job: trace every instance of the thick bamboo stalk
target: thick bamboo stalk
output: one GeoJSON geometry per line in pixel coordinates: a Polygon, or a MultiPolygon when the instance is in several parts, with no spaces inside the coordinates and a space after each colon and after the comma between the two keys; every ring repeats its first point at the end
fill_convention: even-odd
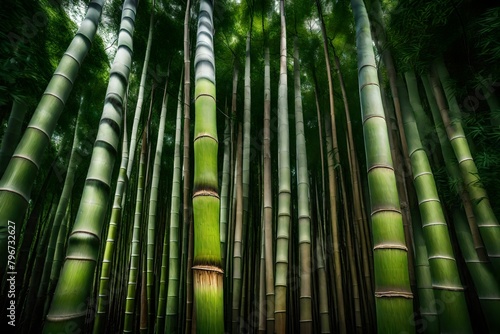
{"type": "MultiPolygon", "coordinates": [[[[23,220],[29,202],[31,190],[43,158],[45,149],[49,145],[51,137],[71,91],[81,65],[90,48],[93,39],[96,33],[103,5],[105,0],[93,0],[89,5],[84,20],[61,60],[52,77],[33,115],[30,122],[15,151],[0,181],[0,249],[7,249],[8,220],[20,226],[23,220]]],[[[7,263],[7,256],[2,256],[0,260],[0,277],[3,278],[7,263]]],[[[16,238],[16,245],[18,240],[18,232],[16,238]]]]}
{"type": "Polygon", "coordinates": [[[136,0],[126,0],[123,5],[121,26],[118,38],[118,47],[110,73],[110,77],[102,116],[79,209],[72,232],[69,239],[67,255],[46,321],[44,329],[45,333],[64,331],[67,325],[83,327],[86,313],[86,307],[90,293],[92,289],[93,277],[100,246],[100,238],[106,212],[111,185],[111,176],[119,143],[122,119],[122,104],[126,90],[131,65],[132,53],[132,45],[136,8],[136,0]]]}
{"type": "Polygon", "coordinates": [[[276,236],[276,250],[275,303],[275,332],[278,334],[283,334],[287,332],[286,325],[287,305],[286,301],[287,297],[287,288],[288,266],[289,258],[288,254],[289,242],[290,213],[291,199],[291,183],[289,137],[288,102],[287,73],[287,53],[285,13],[284,0],[280,0],[280,16],[281,20],[280,37],[280,75],[278,91],[278,165],[279,182],[278,203],[278,216],[276,236]]]}
{"type": "MultiPolygon", "coordinates": [[[[122,214],[122,198],[125,192],[125,188],[128,181],[126,171],[128,160],[128,139],[126,121],[126,112],[124,112],[124,116],[121,160],[114,197],[110,220],[109,223],[101,267],[97,300],[97,307],[95,316],[93,332],[96,334],[104,332],[107,321],[109,308],[110,310],[111,275],[113,271],[113,255],[115,252],[116,243],[119,233],[122,214]]],[[[51,275],[57,276],[53,267],[51,275]]]]}
{"type": "Polygon", "coordinates": [[[382,105],[368,17],[364,4],[362,0],[351,0],[356,26],[356,41],[358,56],[359,83],[363,128],[366,150],[366,158],[371,205],[371,212],[375,273],[375,290],[377,317],[377,328],[379,333],[398,333],[402,331],[414,332],[410,322],[413,310],[412,300],[413,296],[410,288],[407,253],[395,177],[392,162],[385,118],[382,105]]]}
{"type": "Polygon", "coordinates": [[[76,120],[72,147],[66,175],[60,198],[55,212],[54,221],[50,233],[50,237],[45,258],[44,267],[38,291],[36,304],[34,307],[32,323],[39,323],[44,316],[43,307],[47,296],[51,270],[56,246],[61,223],[66,215],[69,202],[73,188],[75,176],[75,171],[77,167],[77,149],[79,146],[79,138],[78,134],[79,128],[79,122],[83,107],[83,97],[82,97],[76,120]]]}
{"type": "Polygon", "coordinates": [[[220,198],[217,192],[218,184],[217,154],[218,146],[217,133],[215,88],[215,65],[213,43],[213,2],[209,0],[201,0],[200,6],[197,35],[195,62],[195,106],[194,153],[193,215],[194,225],[193,280],[194,303],[196,318],[196,327],[197,333],[224,333],[223,280],[223,274],[220,254],[219,215],[220,198]]]}
{"type": "Polygon", "coordinates": [[[250,22],[250,28],[247,34],[245,63],[244,76],[244,96],[243,119],[243,145],[242,168],[243,213],[242,248],[242,252],[245,251],[245,243],[249,219],[249,200],[250,166],[250,159],[251,157],[250,152],[251,130],[251,35],[252,27],[250,22]]]}

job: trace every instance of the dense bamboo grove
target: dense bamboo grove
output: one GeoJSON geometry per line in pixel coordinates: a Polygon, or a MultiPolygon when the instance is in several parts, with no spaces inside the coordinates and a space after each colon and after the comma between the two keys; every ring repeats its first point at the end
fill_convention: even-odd
{"type": "Polygon", "coordinates": [[[498,141],[500,137],[499,66],[500,6],[493,1],[317,0],[313,3],[302,0],[97,1],[8,0],[0,29],[2,69],[0,73],[0,246],[2,327],[18,333],[119,333],[500,333],[500,185],[498,141]]]}

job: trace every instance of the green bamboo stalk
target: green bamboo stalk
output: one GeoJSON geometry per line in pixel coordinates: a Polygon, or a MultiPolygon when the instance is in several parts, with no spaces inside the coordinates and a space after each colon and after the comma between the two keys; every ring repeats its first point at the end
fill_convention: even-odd
{"type": "Polygon", "coordinates": [[[487,261],[487,254],[483,244],[473,211],[469,195],[465,189],[456,158],[450,143],[447,137],[443,122],[435,99],[433,94],[433,90],[430,83],[428,75],[423,75],[421,78],[425,91],[435,125],[435,128],[440,145],[449,179],[451,180],[452,184],[456,184],[456,190],[462,201],[469,226],[473,238],[474,244],[477,254],[482,261],[487,261]]]}
{"type": "Polygon", "coordinates": [[[246,51],[244,75],[244,96],[243,119],[243,145],[242,168],[243,213],[242,248],[242,254],[245,249],[244,243],[247,238],[246,235],[248,227],[248,217],[250,213],[248,209],[249,203],[249,191],[250,169],[250,152],[251,130],[251,36],[253,17],[251,17],[250,27],[247,34],[246,45],[246,51]]]}
{"type": "Polygon", "coordinates": [[[243,256],[242,244],[243,224],[243,193],[242,189],[243,185],[242,168],[242,162],[243,156],[242,152],[243,148],[242,139],[242,127],[240,123],[238,127],[238,132],[236,162],[236,184],[235,188],[236,196],[236,215],[234,233],[233,252],[232,256],[233,260],[232,267],[233,270],[231,291],[232,293],[232,332],[235,333],[239,332],[240,306],[242,302],[241,297],[242,292],[243,256]]]}
{"type": "Polygon", "coordinates": [[[181,117],[182,107],[182,88],[183,80],[181,80],[178,96],[178,103],[176,119],[175,141],[174,152],[174,169],[172,179],[172,183],[170,221],[169,227],[170,231],[169,252],[168,287],[166,305],[166,333],[173,333],[177,327],[178,320],[180,265],[180,256],[179,224],[180,194],[181,170],[180,143],[181,139],[181,125],[182,121],[181,117]]]}
{"type": "Polygon", "coordinates": [[[136,7],[136,0],[125,0],[123,7],[120,31],[118,37],[118,47],[112,67],[101,120],[79,209],[72,232],[68,241],[67,255],[45,324],[44,333],[65,331],[70,325],[74,328],[83,328],[86,314],[86,307],[92,288],[94,272],[99,251],[101,231],[106,213],[108,199],[111,186],[111,176],[119,143],[122,118],[122,104],[126,90],[132,57],[132,45],[136,7]]]}
{"type": "Polygon", "coordinates": [[[231,136],[231,122],[229,117],[225,118],[224,142],[223,165],[222,173],[221,192],[220,227],[221,261],[225,269],[226,253],[226,249],[228,227],[229,199],[230,177],[230,170],[231,166],[230,162],[231,136]]]}
{"type": "Polygon", "coordinates": [[[135,316],[136,291],[140,276],[139,272],[140,268],[141,244],[141,230],[143,203],[144,188],[146,171],[145,170],[146,165],[147,137],[147,129],[143,133],[142,143],[139,166],[137,189],[134,218],[133,231],[130,252],[130,263],[127,288],[127,294],[124,315],[124,333],[134,332],[135,328],[134,324],[135,316]]]}
{"type": "Polygon", "coordinates": [[[2,137],[0,151],[0,177],[2,176],[13,153],[19,141],[20,136],[24,118],[28,107],[22,100],[14,99],[13,104],[10,115],[8,120],[7,127],[2,137]]]}
{"type": "MultiPolygon", "coordinates": [[[[430,78],[437,104],[438,105],[446,132],[456,157],[465,186],[469,194],[477,224],[480,232],[488,255],[493,265],[494,270],[499,274],[500,272],[500,239],[500,225],[492,209],[487,193],[481,182],[475,162],[470,151],[469,145],[462,127],[459,110],[451,111],[447,107],[437,72],[443,72],[439,65],[435,65],[434,71],[430,78]]],[[[448,95],[448,100],[451,106],[457,101],[448,95]]],[[[442,83],[446,82],[446,77],[441,73],[439,76],[442,83]]]]}
{"type": "Polygon", "coordinates": [[[194,174],[193,197],[194,239],[193,266],[193,286],[197,333],[224,333],[223,286],[223,274],[220,253],[219,210],[220,200],[217,191],[218,186],[217,167],[217,155],[218,143],[217,136],[215,86],[215,64],[213,46],[213,0],[201,0],[198,21],[195,63],[195,114],[194,145],[194,174]]]}
{"type": "Polygon", "coordinates": [[[497,277],[491,267],[491,263],[480,259],[475,250],[470,230],[464,218],[463,213],[459,210],[453,210],[453,217],[454,227],[456,231],[458,242],[468,269],[472,277],[474,284],[490,333],[498,332],[500,328],[500,297],[500,289],[497,277]]]}
{"type": "MultiPolygon", "coordinates": [[[[31,190],[43,157],[43,153],[48,145],[58,120],[63,110],[77,76],[80,67],[89,50],[96,32],[103,5],[105,0],[93,0],[89,5],[84,20],[61,60],[52,77],[33,115],[30,122],[13,155],[0,181],[0,249],[7,249],[8,221],[12,221],[20,225],[23,220],[29,202],[31,190]]],[[[0,260],[0,277],[3,277],[7,263],[7,256],[2,256],[0,260]]]]}
{"type": "Polygon", "coordinates": [[[34,324],[39,323],[45,314],[43,309],[47,296],[50,277],[55,250],[61,224],[67,212],[67,209],[73,188],[78,159],[76,158],[79,145],[79,138],[78,134],[79,130],[79,122],[83,109],[84,97],[81,97],[80,106],[76,120],[72,147],[66,175],[63,187],[56,211],[55,213],[53,225],[50,233],[50,237],[45,258],[44,268],[38,290],[36,303],[34,307],[32,322],[34,324]]]}
{"type": "Polygon", "coordinates": [[[270,125],[271,105],[270,70],[269,47],[266,47],[264,58],[264,104],[263,155],[264,168],[263,175],[263,187],[264,223],[265,253],[266,289],[266,314],[267,332],[271,334],[274,330],[274,275],[273,242],[273,203],[272,192],[271,169],[270,125]]]}
{"type": "Polygon", "coordinates": [[[110,308],[111,277],[113,266],[113,257],[118,258],[115,254],[115,247],[121,225],[122,211],[122,206],[124,190],[128,181],[126,172],[128,161],[128,139],[126,121],[126,112],[124,115],[121,162],[117,180],[117,185],[115,189],[114,199],[109,224],[101,267],[97,300],[97,306],[93,331],[96,334],[104,332],[108,317],[108,311],[110,308]]]}
{"type": "Polygon", "coordinates": [[[472,332],[463,288],[451,243],[447,225],[428,158],[421,142],[415,118],[409,102],[408,95],[402,79],[398,78],[398,90],[400,98],[403,120],[410,157],[412,172],[420,210],[423,236],[426,244],[435,299],[440,302],[443,307],[442,311],[438,314],[440,329],[445,332],[472,332]]]}
{"type": "Polygon", "coordinates": [[[286,28],[285,11],[284,0],[280,0],[280,16],[281,20],[280,41],[280,76],[278,90],[278,168],[279,180],[278,203],[278,216],[276,236],[275,297],[275,333],[282,334],[286,333],[287,295],[288,258],[290,217],[291,195],[291,176],[289,140],[289,126],[288,113],[287,61],[286,28]]]}
{"type": "Polygon", "coordinates": [[[192,230],[192,219],[191,196],[190,147],[190,119],[191,97],[191,68],[190,61],[191,57],[190,46],[190,28],[191,6],[191,0],[186,0],[186,6],[184,20],[183,51],[184,63],[184,108],[183,143],[183,170],[184,174],[183,181],[183,239],[183,253],[181,261],[181,267],[186,269],[186,279],[185,334],[191,334],[192,308],[192,297],[193,293],[192,284],[192,276],[190,260],[190,252],[192,255],[192,234],[188,232],[192,230]]]}
{"type": "Polygon", "coordinates": [[[147,276],[146,283],[148,314],[148,319],[154,319],[154,315],[155,299],[153,295],[154,275],[154,265],[155,245],[157,213],[158,191],[161,168],[161,161],[163,149],[163,141],[164,137],[166,116],[168,100],[167,90],[168,84],[168,73],[167,75],[167,79],[165,84],[159,123],[158,130],[157,142],[154,160],[154,164],[152,174],[152,179],[150,191],[147,230],[147,251],[146,266],[147,276]]]}
{"type": "Polygon", "coordinates": [[[408,268],[407,247],[406,247],[395,177],[392,162],[385,118],[382,104],[368,16],[362,0],[351,0],[351,4],[354,15],[356,28],[356,43],[358,55],[359,86],[366,154],[366,161],[370,194],[374,261],[375,290],[377,317],[377,328],[379,333],[399,333],[403,331],[411,333],[415,330],[411,325],[411,320],[413,309],[412,300],[413,296],[410,287],[408,268]]]}
{"type": "Polygon", "coordinates": [[[439,324],[438,315],[436,307],[436,301],[432,284],[431,270],[429,265],[429,261],[427,249],[422,230],[422,225],[417,223],[412,224],[414,236],[415,260],[415,269],[417,293],[419,299],[420,313],[422,324],[422,329],[424,333],[439,333],[439,324]]]}
{"type": "Polygon", "coordinates": [[[154,20],[155,0],[153,0],[151,9],[149,25],[148,37],[143,65],[141,73],[141,77],[139,85],[139,91],[137,96],[137,100],[136,107],[134,114],[134,119],[131,132],[129,155],[127,170],[127,179],[130,179],[132,169],[134,160],[137,142],[137,134],[138,130],[139,122],[141,118],[143,102],[148,69],[152,43],[154,27],[154,20]]]}
{"type": "Polygon", "coordinates": [[[295,121],[296,143],[298,208],[299,252],[300,282],[300,331],[304,333],[312,333],[312,292],[311,243],[311,220],[309,194],[310,191],[308,169],[306,144],[302,106],[302,100],[300,74],[300,67],[298,37],[294,37],[294,83],[295,105],[295,121]]]}

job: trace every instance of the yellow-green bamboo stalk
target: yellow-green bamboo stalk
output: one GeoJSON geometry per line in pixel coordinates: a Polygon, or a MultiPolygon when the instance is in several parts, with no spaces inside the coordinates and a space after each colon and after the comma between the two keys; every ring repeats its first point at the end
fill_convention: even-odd
{"type": "Polygon", "coordinates": [[[289,137],[288,103],[287,72],[287,55],[286,26],[284,0],[280,0],[280,16],[281,20],[280,37],[280,75],[278,91],[278,169],[279,181],[278,204],[278,216],[276,236],[276,249],[275,304],[275,333],[279,334],[283,334],[287,332],[286,327],[287,303],[286,304],[287,292],[289,234],[291,197],[291,183],[289,137]]]}
{"type": "Polygon", "coordinates": [[[215,65],[213,43],[213,0],[201,0],[199,13],[195,59],[194,63],[195,71],[195,117],[194,140],[194,173],[193,196],[194,240],[193,265],[193,290],[197,333],[224,333],[223,286],[223,274],[220,253],[219,210],[220,200],[217,191],[218,185],[217,158],[218,142],[217,137],[216,110],[215,65]]]}
{"type": "MultiPolygon", "coordinates": [[[[177,112],[176,119],[176,123],[174,151],[174,169],[172,179],[171,205],[169,231],[169,258],[168,262],[169,266],[168,273],[168,285],[166,305],[166,333],[175,333],[178,325],[179,303],[180,258],[180,246],[179,219],[180,201],[181,163],[180,146],[181,142],[182,108],[182,79],[179,87],[177,112]]],[[[158,324],[158,332],[164,329],[158,324]]],[[[157,312],[160,313],[159,307],[157,312]]]]}
{"type": "Polygon", "coordinates": [[[140,276],[139,271],[140,273],[141,239],[141,230],[143,203],[143,196],[144,192],[146,159],[147,143],[147,130],[145,130],[143,134],[141,151],[139,165],[137,189],[132,237],[130,251],[130,262],[127,287],[127,294],[124,315],[124,325],[123,329],[124,333],[134,332],[135,313],[136,291],[140,276]]]}
{"type": "Polygon", "coordinates": [[[440,330],[447,333],[461,332],[465,333],[473,331],[471,327],[464,292],[450,239],[447,225],[428,158],[421,142],[415,118],[409,102],[408,95],[402,79],[398,77],[398,88],[402,110],[403,122],[405,127],[414,183],[417,195],[420,210],[423,236],[426,244],[434,294],[435,298],[443,304],[443,310],[438,314],[440,330]]]}
{"type": "Polygon", "coordinates": [[[307,158],[306,141],[304,131],[304,124],[302,106],[302,100],[300,74],[300,67],[298,37],[294,37],[294,84],[295,106],[296,156],[297,161],[298,215],[299,245],[300,289],[300,331],[304,333],[312,333],[312,291],[311,274],[312,270],[311,265],[311,222],[309,194],[310,191],[307,158]]]}
{"type": "Polygon", "coordinates": [[[407,253],[395,177],[392,162],[385,118],[382,104],[368,16],[362,0],[350,0],[355,19],[356,33],[356,42],[358,57],[359,85],[364,137],[366,150],[366,161],[371,204],[371,215],[374,255],[374,269],[376,306],[377,314],[377,328],[379,333],[386,333],[415,332],[410,320],[413,312],[412,293],[410,288],[407,253]]]}
{"type": "Polygon", "coordinates": [[[13,102],[11,113],[8,120],[7,127],[2,137],[0,151],[0,177],[2,176],[17,145],[20,137],[24,118],[28,107],[21,99],[17,100],[16,98],[13,102]]]}
{"type": "MultiPolygon", "coordinates": [[[[484,243],[488,255],[496,272],[500,273],[500,241],[500,225],[492,209],[488,196],[485,189],[482,185],[475,162],[470,151],[469,145],[462,127],[459,110],[455,110],[450,115],[441,86],[438,76],[441,78],[441,83],[446,82],[445,78],[442,73],[438,75],[439,71],[443,72],[439,65],[436,65],[433,73],[430,78],[436,100],[446,131],[447,135],[457,159],[463,180],[470,197],[476,221],[484,243]]],[[[449,97],[448,100],[454,104],[453,98],[449,97]]]]}
{"type": "Polygon", "coordinates": [[[86,315],[86,308],[92,288],[94,272],[99,251],[102,227],[106,213],[111,184],[111,178],[117,150],[119,145],[122,119],[122,105],[125,94],[132,61],[133,37],[136,8],[136,0],[125,0],[123,7],[121,25],[118,37],[118,47],[112,67],[101,120],[80,205],[73,229],[68,241],[68,248],[66,258],[47,318],[44,327],[44,332],[48,333],[66,331],[69,325],[75,328],[83,328],[86,315]]]}

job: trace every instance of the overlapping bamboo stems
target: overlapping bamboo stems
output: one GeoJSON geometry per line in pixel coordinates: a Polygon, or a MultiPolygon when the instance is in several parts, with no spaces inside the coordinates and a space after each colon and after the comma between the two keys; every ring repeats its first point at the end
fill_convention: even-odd
{"type": "MultiPolygon", "coordinates": [[[[102,9],[105,0],[93,0],[89,5],[84,20],[58,65],[33,115],[27,128],[11,158],[0,181],[0,249],[7,249],[7,229],[8,221],[12,221],[21,227],[29,202],[31,190],[40,166],[44,152],[49,143],[59,118],[72,89],[81,65],[89,50],[96,32],[102,9]]],[[[7,261],[7,256],[3,256],[0,260],[0,277],[4,277],[7,261]]],[[[29,249],[32,240],[25,237],[20,249],[29,249]]],[[[17,262],[22,253],[18,251],[17,262]]],[[[16,234],[16,245],[19,239],[16,234]]]]}
{"type": "Polygon", "coordinates": [[[192,278],[190,258],[192,259],[192,243],[189,241],[193,239],[190,231],[192,231],[191,191],[190,143],[190,119],[191,97],[191,74],[190,27],[191,1],[187,0],[186,4],[184,20],[183,39],[184,78],[184,95],[183,116],[184,120],[183,129],[183,205],[182,250],[181,268],[186,268],[186,286],[184,315],[185,321],[185,334],[191,334],[192,310],[192,278]]]}
{"type": "MultiPolygon", "coordinates": [[[[438,76],[439,71],[444,72],[444,69],[439,70],[439,65],[436,65],[430,78],[434,94],[448,138],[455,154],[465,186],[469,194],[477,224],[489,258],[493,265],[494,270],[500,274],[500,242],[500,225],[493,211],[485,189],[481,182],[475,162],[470,151],[469,146],[461,122],[459,111],[455,109],[451,114],[448,109],[438,76]]],[[[446,83],[446,78],[442,72],[439,76],[442,83],[446,83]]],[[[448,100],[455,104],[450,96],[448,100]]]]}
{"type": "Polygon", "coordinates": [[[296,156],[297,163],[298,227],[299,234],[298,239],[299,245],[300,289],[300,331],[304,333],[312,333],[312,281],[311,235],[311,220],[309,195],[310,191],[307,158],[306,141],[304,131],[304,124],[302,106],[302,100],[300,74],[300,67],[298,37],[294,37],[294,85],[295,107],[296,156]]]}
{"type": "Polygon", "coordinates": [[[79,138],[78,134],[79,122],[83,107],[84,97],[81,97],[80,106],[76,120],[72,146],[66,175],[63,187],[55,213],[54,220],[50,233],[50,237],[44,262],[43,271],[37,293],[36,304],[26,306],[34,308],[26,313],[32,315],[31,320],[32,325],[38,326],[45,314],[44,309],[45,301],[48,295],[48,288],[54,255],[60,227],[63,220],[66,215],[69,202],[73,188],[75,176],[75,172],[77,167],[77,150],[79,146],[79,138]]]}
{"type": "MultiPolygon", "coordinates": [[[[153,165],[152,178],[150,190],[148,214],[147,220],[146,247],[146,293],[148,317],[149,321],[153,321],[154,317],[155,297],[153,296],[154,274],[154,265],[155,243],[157,212],[158,190],[160,178],[161,162],[163,147],[163,142],[167,104],[168,102],[167,88],[168,84],[168,73],[165,85],[160,116],[160,120],[158,128],[158,134],[153,165]]],[[[151,96],[151,102],[153,99],[153,93],[151,96]]],[[[142,313],[143,308],[141,308],[142,313]]]]}
{"type": "Polygon", "coordinates": [[[288,95],[287,80],[287,53],[285,13],[284,0],[280,0],[280,75],[278,90],[278,170],[279,180],[278,203],[278,216],[276,236],[276,263],[275,268],[276,272],[275,281],[275,333],[282,334],[286,333],[287,295],[287,283],[289,254],[289,233],[291,210],[291,181],[290,160],[289,137],[288,103],[287,99],[288,95]]]}
{"type": "Polygon", "coordinates": [[[488,261],[487,254],[482,241],[478,227],[476,223],[471,201],[469,195],[465,189],[461,176],[460,170],[452,148],[447,136],[441,116],[435,99],[433,94],[433,90],[430,83],[428,75],[423,75],[421,78],[425,91],[435,125],[434,125],[444,159],[446,169],[450,179],[456,186],[455,188],[461,199],[464,208],[476,251],[479,258],[483,261],[488,261]]]}
{"type": "Polygon", "coordinates": [[[136,8],[136,0],[126,0],[123,5],[121,25],[118,37],[118,47],[112,67],[101,120],[80,205],[73,229],[68,241],[68,248],[65,261],[48,315],[45,323],[44,332],[55,332],[62,331],[70,324],[74,324],[78,327],[83,327],[87,308],[82,309],[82,305],[86,305],[92,288],[94,272],[99,251],[102,226],[104,222],[109,194],[111,187],[111,176],[119,143],[122,118],[122,105],[126,90],[132,59],[132,45],[136,8]]]}
{"type": "Polygon", "coordinates": [[[19,141],[20,136],[24,118],[28,107],[21,99],[14,99],[10,115],[7,123],[7,127],[4,132],[2,137],[0,151],[0,177],[2,176],[15,149],[19,141]]]}
{"type": "MultiPolygon", "coordinates": [[[[179,211],[181,203],[180,198],[181,169],[180,146],[181,139],[182,109],[182,79],[179,87],[175,134],[173,171],[172,182],[171,202],[170,215],[169,233],[165,232],[165,235],[169,234],[168,271],[168,286],[166,304],[166,310],[161,310],[158,306],[158,316],[166,316],[165,329],[166,334],[175,332],[178,325],[179,301],[180,262],[180,254],[179,211]]],[[[162,323],[158,323],[157,332],[162,332],[163,328],[162,323]]]]}
{"type": "MultiPolygon", "coordinates": [[[[359,240],[361,252],[361,260],[360,273],[364,278],[364,285],[359,285],[356,271],[357,267],[349,263],[350,269],[352,273],[353,293],[361,287],[365,292],[357,296],[360,298],[355,301],[355,310],[360,310],[355,312],[356,326],[359,329],[361,325],[360,320],[361,307],[360,302],[362,297],[366,299],[363,303],[365,318],[368,328],[373,321],[372,318],[373,293],[371,276],[372,260],[371,256],[369,256],[368,245],[369,236],[368,225],[364,208],[360,178],[359,165],[354,142],[348,101],[339,59],[333,47],[333,41],[331,41],[334,58],[334,66],[337,72],[345,110],[346,122],[347,151],[350,170],[350,177],[352,192],[353,222],[354,234],[359,240]]],[[[340,172],[344,207],[348,202],[346,192],[346,183],[344,180],[342,170],[340,172]]],[[[346,219],[346,230],[350,231],[350,223],[351,219],[346,219]]],[[[355,256],[354,251],[350,251],[350,255],[355,262],[355,256]]],[[[348,240],[351,244],[348,248],[352,246],[352,239],[348,238],[348,240]]]]}
{"type": "Polygon", "coordinates": [[[323,19],[320,1],[316,0],[316,4],[318,12],[318,16],[320,20],[326,69],[328,85],[329,106],[330,116],[330,134],[325,128],[325,133],[327,145],[327,158],[329,181],[330,217],[332,229],[334,268],[334,277],[336,305],[338,320],[338,328],[341,334],[345,334],[347,329],[346,321],[344,295],[342,284],[342,269],[340,251],[340,241],[338,215],[338,194],[335,166],[340,163],[340,159],[337,139],[334,102],[333,81],[331,73],[330,57],[328,47],[326,29],[323,19]]]}
{"type": "Polygon", "coordinates": [[[447,332],[472,332],[463,288],[452,247],[447,224],[441,204],[427,154],[423,148],[412,108],[409,102],[407,91],[401,78],[398,78],[398,87],[405,130],[411,162],[413,178],[418,200],[422,226],[422,232],[426,245],[435,299],[443,303],[443,310],[438,315],[440,330],[447,332]]]}
{"type": "Polygon", "coordinates": [[[459,246],[474,284],[488,328],[492,332],[496,331],[500,326],[500,295],[500,289],[498,279],[491,267],[491,263],[480,259],[475,249],[471,233],[464,218],[463,213],[459,210],[453,211],[453,224],[456,231],[459,246]]]}
{"type": "Polygon", "coordinates": [[[228,226],[229,211],[230,197],[229,199],[230,187],[231,151],[231,122],[229,116],[225,118],[224,139],[223,164],[222,172],[221,191],[220,220],[220,233],[221,255],[221,261],[224,267],[224,271],[226,268],[226,259],[228,226]]]}
{"type": "Polygon", "coordinates": [[[149,25],[148,38],[146,46],[146,50],[142,69],[141,74],[141,78],[139,84],[139,91],[138,91],[136,107],[135,109],[130,141],[129,157],[127,169],[127,179],[130,179],[131,174],[133,166],[137,142],[137,136],[139,124],[141,118],[147,75],[151,51],[152,42],[153,36],[154,24],[154,20],[155,0],[152,1],[149,25]]]}
{"type": "MultiPolygon", "coordinates": [[[[115,253],[115,249],[122,216],[122,197],[128,181],[126,171],[128,160],[128,139],[126,121],[126,109],[124,115],[121,162],[118,174],[110,220],[109,223],[100,272],[97,300],[97,306],[95,316],[93,332],[97,334],[104,331],[107,322],[108,312],[110,308],[111,276],[113,272],[113,258],[118,259],[115,253]]],[[[115,269],[118,267],[115,264],[115,269]]]]}
{"type": "Polygon", "coordinates": [[[271,104],[270,70],[269,47],[266,46],[264,56],[264,114],[263,137],[263,190],[264,222],[265,265],[266,283],[266,328],[268,333],[272,333],[274,330],[274,269],[273,244],[273,203],[272,192],[271,169],[271,149],[270,144],[271,138],[270,134],[271,104]]]}
{"type": "Polygon", "coordinates": [[[141,229],[144,191],[146,162],[147,138],[147,130],[144,130],[143,134],[139,165],[137,189],[135,207],[133,229],[130,252],[129,270],[127,288],[127,293],[124,317],[124,324],[123,331],[128,333],[133,332],[135,328],[134,324],[135,320],[136,300],[136,294],[137,286],[139,283],[139,277],[141,249],[141,229]]]}
{"type": "Polygon", "coordinates": [[[222,333],[224,329],[223,276],[220,253],[219,217],[220,201],[218,193],[217,152],[218,148],[216,116],[215,81],[215,65],[213,43],[213,2],[209,0],[201,0],[200,6],[197,35],[195,62],[195,113],[194,146],[193,218],[194,224],[193,283],[194,304],[196,309],[196,328],[198,333],[222,333]]]}
{"type": "Polygon", "coordinates": [[[371,214],[374,255],[375,290],[377,317],[377,328],[379,333],[398,333],[402,331],[414,332],[409,320],[413,311],[412,294],[409,281],[407,252],[395,176],[391,156],[386,123],[384,115],[370,30],[370,25],[366,9],[362,0],[351,0],[352,9],[354,14],[356,30],[356,42],[358,57],[359,84],[364,137],[366,150],[366,158],[371,205],[371,214]]]}
{"type": "Polygon", "coordinates": [[[234,237],[232,257],[232,284],[231,288],[232,296],[232,313],[231,320],[233,333],[239,332],[240,304],[241,300],[242,280],[243,267],[242,250],[243,210],[243,193],[242,188],[243,184],[242,177],[242,152],[243,148],[242,139],[242,127],[239,123],[238,130],[238,134],[236,148],[236,170],[235,174],[236,182],[235,190],[236,194],[236,215],[234,233],[234,237]]]}
{"type": "Polygon", "coordinates": [[[426,244],[422,233],[422,224],[412,224],[413,229],[415,256],[415,265],[416,285],[419,302],[419,313],[422,318],[423,323],[425,323],[425,328],[422,326],[425,333],[440,333],[439,328],[439,324],[436,301],[434,291],[432,284],[431,270],[429,264],[429,259],[426,244]]]}

